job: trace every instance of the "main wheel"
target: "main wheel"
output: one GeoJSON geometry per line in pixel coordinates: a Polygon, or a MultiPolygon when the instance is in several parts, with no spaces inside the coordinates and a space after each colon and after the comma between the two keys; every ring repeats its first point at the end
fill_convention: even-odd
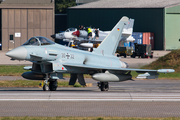
{"type": "Polygon", "coordinates": [[[49,90],[52,91],[56,91],[58,85],[57,84],[57,80],[53,80],[55,81],[50,81],[49,86],[49,90]]]}
{"type": "Polygon", "coordinates": [[[48,91],[49,89],[49,87],[46,83],[43,87],[43,91],[48,91]]]}
{"type": "Polygon", "coordinates": [[[101,91],[108,91],[109,90],[109,86],[108,82],[102,82],[100,84],[102,85],[100,87],[101,91]]]}
{"type": "Polygon", "coordinates": [[[109,84],[108,83],[109,82],[105,83],[105,91],[108,91],[109,89],[109,84]]]}

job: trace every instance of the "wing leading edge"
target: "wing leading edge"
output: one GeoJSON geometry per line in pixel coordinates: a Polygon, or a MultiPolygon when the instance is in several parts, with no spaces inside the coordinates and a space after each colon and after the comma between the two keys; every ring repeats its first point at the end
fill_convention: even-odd
{"type": "Polygon", "coordinates": [[[171,73],[176,71],[173,69],[160,69],[156,70],[142,69],[127,68],[119,68],[113,67],[99,66],[88,65],[82,64],[76,64],[68,63],[64,63],[63,66],[77,67],[81,68],[92,69],[102,69],[116,71],[128,71],[126,72],[131,71],[135,71],[139,73],[153,72],[166,73],[171,73]]]}

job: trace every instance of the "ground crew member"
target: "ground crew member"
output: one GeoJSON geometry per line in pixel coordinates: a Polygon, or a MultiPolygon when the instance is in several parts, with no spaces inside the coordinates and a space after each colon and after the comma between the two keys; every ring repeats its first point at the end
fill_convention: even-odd
{"type": "Polygon", "coordinates": [[[99,37],[99,31],[96,27],[94,33],[95,31],[95,38],[98,39],[99,37]]]}
{"type": "Polygon", "coordinates": [[[92,29],[90,28],[86,28],[86,30],[88,33],[88,39],[92,38],[92,29]]]}
{"type": "Polygon", "coordinates": [[[83,25],[79,25],[79,30],[83,30],[84,29],[83,25]]]}

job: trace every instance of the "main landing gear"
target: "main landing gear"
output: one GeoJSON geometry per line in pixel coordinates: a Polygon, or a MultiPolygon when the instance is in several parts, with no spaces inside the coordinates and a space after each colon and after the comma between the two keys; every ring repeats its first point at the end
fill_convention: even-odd
{"type": "Polygon", "coordinates": [[[48,91],[48,90],[52,91],[56,91],[57,87],[58,87],[57,82],[57,80],[55,79],[51,79],[47,80],[46,79],[44,83],[45,83],[43,86],[43,91],[48,91]],[[49,80],[49,87],[48,84],[47,85],[48,82],[49,80]]]}
{"type": "Polygon", "coordinates": [[[109,89],[109,83],[107,82],[98,82],[97,85],[101,91],[108,91],[109,89]]]}

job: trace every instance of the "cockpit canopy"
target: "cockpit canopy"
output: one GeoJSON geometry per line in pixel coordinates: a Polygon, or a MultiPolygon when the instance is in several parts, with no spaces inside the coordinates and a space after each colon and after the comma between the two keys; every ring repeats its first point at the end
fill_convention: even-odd
{"type": "Polygon", "coordinates": [[[77,28],[68,28],[65,32],[77,31],[77,28]]]}
{"type": "Polygon", "coordinates": [[[45,37],[39,36],[35,36],[37,37],[33,37],[26,41],[23,45],[31,45],[36,46],[49,45],[55,44],[55,42],[54,42],[49,39],[45,37]]]}

